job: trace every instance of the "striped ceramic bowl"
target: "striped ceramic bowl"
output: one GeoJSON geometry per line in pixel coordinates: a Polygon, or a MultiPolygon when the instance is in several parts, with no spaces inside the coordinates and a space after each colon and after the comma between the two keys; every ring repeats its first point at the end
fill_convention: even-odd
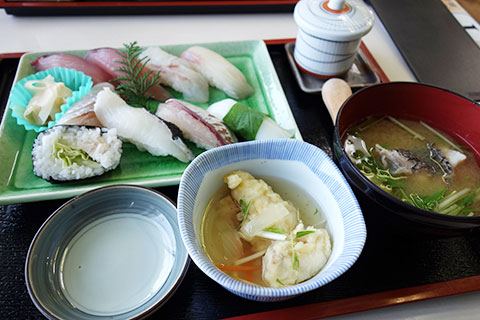
{"type": "Polygon", "coordinates": [[[177,202],[180,233],[189,254],[198,267],[208,276],[233,293],[247,299],[259,301],[278,301],[288,299],[323,286],[338,277],[351,267],[362,251],[366,238],[366,229],[362,213],[353,192],[332,160],[320,149],[308,143],[291,139],[279,139],[243,142],[212,149],[201,154],[188,166],[181,178],[177,202]],[[286,182],[296,190],[307,193],[316,203],[326,219],[327,227],[333,243],[331,256],[321,271],[314,277],[296,285],[277,288],[263,287],[245,283],[234,279],[216,267],[205,254],[201,245],[201,226],[203,213],[212,195],[223,185],[223,177],[232,170],[244,170],[258,177],[269,177],[286,182]]]}

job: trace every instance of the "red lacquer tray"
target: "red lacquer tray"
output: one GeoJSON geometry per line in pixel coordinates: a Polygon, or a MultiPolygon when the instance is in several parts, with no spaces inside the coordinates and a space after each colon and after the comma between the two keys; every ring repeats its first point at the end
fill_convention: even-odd
{"type": "Polygon", "coordinates": [[[161,14],[184,13],[236,13],[281,12],[291,12],[298,0],[212,0],[208,1],[200,0],[147,1],[94,1],[90,0],[82,1],[67,1],[15,0],[0,0],[0,8],[5,8],[7,13],[18,15],[81,15],[85,14],[92,15],[127,14],[161,14]]]}
{"type": "MultiPolygon", "coordinates": [[[[323,287],[293,299],[281,302],[269,303],[253,302],[233,295],[206,276],[192,262],[181,285],[167,303],[151,317],[165,319],[216,319],[220,318],[243,319],[317,319],[417,301],[480,290],[480,230],[459,236],[447,238],[429,238],[386,227],[378,217],[382,210],[369,200],[357,195],[367,226],[367,239],[363,252],[355,264],[341,276],[323,287]]],[[[48,216],[66,200],[52,200],[47,201],[0,206],[0,257],[0,274],[3,290],[0,290],[0,302],[3,318],[43,318],[31,301],[27,293],[23,276],[25,257],[30,243],[35,233],[48,216]]],[[[328,113],[319,94],[306,93],[300,89],[288,60],[284,45],[294,39],[266,41],[269,52],[295,118],[304,140],[318,146],[331,156],[333,127],[328,113]]],[[[20,54],[0,54],[0,105],[3,113],[20,54]]],[[[384,82],[389,80],[363,43],[360,49],[368,61],[371,68],[384,82]]],[[[178,186],[156,188],[172,199],[176,199],[178,186]]]]}

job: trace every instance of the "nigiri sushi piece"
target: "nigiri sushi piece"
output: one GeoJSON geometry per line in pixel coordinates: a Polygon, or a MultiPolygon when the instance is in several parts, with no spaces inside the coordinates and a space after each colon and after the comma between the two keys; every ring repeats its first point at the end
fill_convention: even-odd
{"type": "Polygon", "coordinates": [[[32,67],[37,71],[43,71],[51,68],[60,67],[78,70],[91,77],[94,84],[108,81],[114,78],[114,76],[96,65],[91,63],[80,57],[72,54],[58,53],[47,55],[38,57],[35,61],[31,62],[32,67]]]}
{"type": "MultiPolygon", "coordinates": [[[[112,48],[104,47],[106,48],[101,48],[93,49],[88,51],[85,56],[85,60],[103,69],[106,73],[112,74],[113,78],[123,77],[127,74],[119,69],[126,67],[121,62],[123,58],[122,55],[122,51],[112,48]]],[[[172,97],[172,96],[165,88],[160,85],[154,85],[146,92],[149,94],[155,99],[160,101],[164,101],[172,97]]],[[[148,67],[144,67],[141,73],[142,74],[152,71],[148,67]]]]}
{"type": "Polygon", "coordinates": [[[150,69],[160,73],[161,83],[174,89],[182,93],[185,99],[193,102],[202,103],[208,102],[209,98],[209,85],[208,81],[203,75],[196,71],[192,64],[188,61],[166,52],[158,47],[149,47],[139,55],[139,58],[145,58],[147,62],[146,65],[150,69]]]}
{"type": "Polygon", "coordinates": [[[101,68],[106,72],[112,75],[114,78],[119,77],[124,75],[124,73],[117,70],[123,66],[120,62],[122,59],[121,53],[119,50],[112,48],[98,48],[87,51],[84,57],[85,60],[96,65],[101,68]]]}
{"type": "Polygon", "coordinates": [[[106,88],[97,94],[97,98],[94,106],[94,110],[98,118],[103,125],[108,128],[116,128],[119,136],[137,146],[138,149],[142,151],[146,150],[153,155],[158,156],[164,156],[171,155],[183,162],[187,162],[193,159],[194,156],[192,152],[184,143],[181,137],[181,132],[176,126],[165,121],[143,108],[136,108],[129,106],[119,95],[106,88]]]}
{"type": "Polygon", "coordinates": [[[237,142],[237,138],[221,121],[205,110],[187,102],[175,99],[170,99],[163,103],[159,104],[156,113],[159,117],[174,124],[179,127],[185,137],[196,144],[199,148],[209,149],[220,146],[237,142]]]}
{"type": "Polygon", "coordinates": [[[247,140],[280,139],[285,139],[292,138],[293,134],[281,127],[267,115],[251,108],[244,104],[231,99],[225,99],[212,104],[208,107],[207,111],[223,121],[226,125],[238,135],[247,140]]]}
{"type": "Polygon", "coordinates": [[[101,127],[103,126],[99,120],[98,120],[94,111],[94,104],[96,100],[97,94],[105,88],[109,88],[114,91],[114,87],[112,84],[105,82],[102,83],[99,83],[93,86],[91,90],[78,101],[71,106],[67,111],[57,122],[57,124],[70,125],[75,125],[92,126],[101,127]]]}
{"type": "Polygon", "coordinates": [[[100,175],[117,167],[120,161],[122,150],[122,142],[117,136],[116,129],[110,129],[94,127],[57,125],[40,133],[35,140],[32,150],[33,171],[35,175],[49,181],[66,181],[82,179],[100,175]]]}
{"type": "Polygon", "coordinates": [[[225,92],[229,96],[235,99],[244,99],[252,95],[254,91],[252,87],[248,83],[243,73],[225,58],[219,54],[207,48],[199,46],[192,46],[181,54],[180,57],[190,61],[200,73],[206,77],[211,85],[225,92]]]}

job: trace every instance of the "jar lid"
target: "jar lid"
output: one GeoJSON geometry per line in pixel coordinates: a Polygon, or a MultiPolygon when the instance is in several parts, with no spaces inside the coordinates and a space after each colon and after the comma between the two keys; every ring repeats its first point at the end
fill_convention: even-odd
{"type": "Polygon", "coordinates": [[[305,32],[317,37],[320,37],[328,40],[345,41],[357,40],[370,31],[373,26],[374,18],[372,11],[360,0],[302,0],[297,3],[294,12],[294,18],[298,26],[305,32]]]}

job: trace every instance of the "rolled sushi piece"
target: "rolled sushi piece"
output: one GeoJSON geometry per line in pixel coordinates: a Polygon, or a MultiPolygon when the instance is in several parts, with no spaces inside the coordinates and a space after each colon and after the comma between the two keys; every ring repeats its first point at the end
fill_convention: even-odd
{"type": "Polygon", "coordinates": [[[83,179],[104,174],[106,172],[115,169],[119,164],[122,152],[122,141],[117,137],[117,133],[115,129],[110,129],[94,127],[57,125],[40,133],[35,140],[32,150],[33,171],[36,176],[51,182],[58,181],[67,181],[83,179]]]}
{"type": "Polygon", "coordinates": [[[139,55],[140,59],[146,59],[146,65],[149,69],[160,73],[160,82],[164,85],[168,86],[183,94],[184,99],[197,103],[204,103],[209,101],[209,85],[208,81],[203,75],[196,71],[193,65],[188,61],[166,52],[158,47],[149,47],[139,55]]]}
{"type": "Polygon", "coordinates": [[[208,107],[207,111],[223,121],[234,133],[247,140],[281,139],[293,138],[293,134],[281,127],[267,115],[251,108],[244,104],[231,99],[225,99],[212,104],[208,107]]]}
{"type": "Polygon", "coordinates": [[[170,99],[163,103],[159,104],[156,113],[159,117],[174,124],[179,127],[185,137],[196,144],[199,148],[209,149],[220,146],[233,143],[238,141],[235,135],[227,127],[224,123],[205,110],[197,106],[181,100],[174,99],[170,99]]]}
{"type": "Polygon", "coordinates": [[[137,146],[138,149],[142,151],[146,150],[153,155],[158,156],[164,156],[171,155],[183,162],[188,162],[194,158],[194,154],[185,144],[182,139],[181,131],[173,124],[167,122],[143,108],[135,108],[130,106],[119,96],[106,87],[97,96],[94,108],[97,117],[104,126],[110,128],[116,128],[119,136],[137,146]]]}
{"type": "Polygon", "coordinates": [[[245,99],[253,94],[254,90],[248,83],[243,73],[225,58],[216,52],[201,46],[194,46],[189,48],[180,55],[180,57],[189,61],[190,61],[197,71],[204,75],[212,86],[224,91],[227,95],[235,99],[245,99]]]}

